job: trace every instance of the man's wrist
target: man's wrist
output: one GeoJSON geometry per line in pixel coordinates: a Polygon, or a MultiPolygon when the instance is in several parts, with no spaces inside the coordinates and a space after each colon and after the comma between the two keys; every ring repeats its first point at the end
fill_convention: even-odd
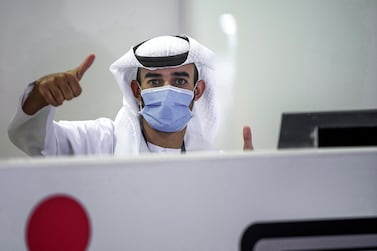
{"type": "Polygon", "coordinates": [[[29,115],[33,115],[34,114],[44,107],[48,105],[48,104],[44,99],[40,93],[38,89],[39,82],[37,81],[34,82],[34,86],[33,88],[26,99],[22,106],[23,111],[27,114],[29,115]]]}

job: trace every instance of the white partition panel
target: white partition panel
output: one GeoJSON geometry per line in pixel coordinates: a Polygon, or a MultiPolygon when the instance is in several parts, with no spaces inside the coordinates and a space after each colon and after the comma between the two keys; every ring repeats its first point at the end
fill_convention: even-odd
{"type": "Polygon", "coordinates": [[[369,217],[377,215],[377,148],[287,151],[239,153],[212,153],[190,154],[179,156],[161,155],[121,158],[65,158],[13,160],[0,162],[0,250],[27,250],[29,224],[39,204],[47,199],[59,195],[68,196],[80,204],[87,214],[90,228],[88,250],[207,250],[225,251],[238,250],[242,233],[250,224],[263,221],[327,219],[357,217],[369,217]]]}

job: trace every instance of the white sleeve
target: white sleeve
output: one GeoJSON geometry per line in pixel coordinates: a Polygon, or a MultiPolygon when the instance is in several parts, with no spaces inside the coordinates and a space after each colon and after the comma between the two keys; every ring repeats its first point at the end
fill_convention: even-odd
{"type": "Polygon", "coordinates": [[[30,83],[24,94],[20,99],[16,112],[11,121],[8,128],[8,134],[11,141],[21,150],[27,154],[33,156],[73,155],[94,154],[113,154],[114,144],[114,126],[112,120],[105,118],[87,121],[68,121],[56,122],[53,120],[55,113],[55,108],[51,106],[47,106],[43,108],[34,115],[26,115],[22,109],[22,104],[34,86],[30,83]]]}

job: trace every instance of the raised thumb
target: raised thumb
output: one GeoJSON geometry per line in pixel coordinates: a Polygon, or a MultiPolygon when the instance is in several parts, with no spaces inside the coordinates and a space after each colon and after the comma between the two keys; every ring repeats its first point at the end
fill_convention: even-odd
{"type": "Polygon", "coordinates": [[[92,54],[89,54],[79,66],[74,70],[75,72],[75,76],[76,76],[78,80],[82,80],[81,79],[86,71],[88,70],[93,63],[95,59],[95,54],[91,53],[92,54]]]}

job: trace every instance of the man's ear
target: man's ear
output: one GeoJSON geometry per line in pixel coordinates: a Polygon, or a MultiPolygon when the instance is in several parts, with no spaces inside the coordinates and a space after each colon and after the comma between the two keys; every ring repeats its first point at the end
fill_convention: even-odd
{"type": "Polygon", "coordinates": [[[131,83],[131,87],[133,94],[136,99],[140,101],[140,96],[141,98],[140,91],[140,90],[138,82],[136,80],[132,80],[131,83]]]}
{"type": "Polygon", "coordinates": [[[203,80],[199,80],[197,83],[196,87],[194,91],[194,101],[200,100],[199,99],[203,94],[205,90],[205,81],[203,80]]]}

